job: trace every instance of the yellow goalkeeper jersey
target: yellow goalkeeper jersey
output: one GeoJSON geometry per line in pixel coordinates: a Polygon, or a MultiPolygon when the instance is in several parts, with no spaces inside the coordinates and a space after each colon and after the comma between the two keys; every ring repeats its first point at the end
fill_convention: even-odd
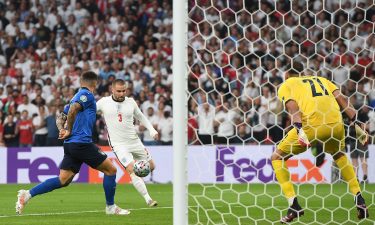
{"type": "Polygon", "coordinates": [[[338,89],[334,84],[325,78],[316,76],[303,76],[301,77],[290,77],[281,85],[278,91],[278,97],[284,104],[290,100],[294,100],[298,104],[302,117],[302,122],[304,125],[317,126],[324,124],[338,123],[342,123],[342,117],[338,103],[332,93],[338,89]]]}

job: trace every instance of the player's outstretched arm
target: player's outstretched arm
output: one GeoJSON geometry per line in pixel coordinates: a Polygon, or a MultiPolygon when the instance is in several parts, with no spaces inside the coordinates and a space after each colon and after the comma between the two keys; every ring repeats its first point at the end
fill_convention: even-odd
{"type": "Polygon", "coordinates": [[[351,105],[347,97],[342,94],[341,93],[339,90],[335,90],[334,92],[333,90],[333,94],[336,100],[340,107],[349,118],[354,121],[357,113],[353,106],[351,105]]]}
{"type": "Polygon", "coordinates": [[[361,144],[364,145],[367,143],[368,139],[368,135],[365,129],[365,124],[359,124],[356,120],[357,111],[354,108],[350,103],[347,97],[346,97],[338,90],[334,90],[333,94],[341,109],[343,110],[350,120],[352,124],[354,123],[356,133],[356,137],[361,144]]]}
{"type": "Polygon", "coordinates": [[[158,139],[158,133],[154,128],[151,123],[145,116],[141,111],[135,101],[134,102],[133,104],[135,105],[134,117],[142,123],[147,129],[150,132],[150,136],[154,138],[155,140],[158,139]]]}
{"type": "Polygon", "coordinates": [[[302,128],[302,116],[297,103],[293,100],[290,100],[285,103],[285,106],[287,110],[290,115],[292,124],[296,128],[298,135],[298,140],[301,145],[309,147],[310,145],[310,143],[305,133],[302,128]]]}

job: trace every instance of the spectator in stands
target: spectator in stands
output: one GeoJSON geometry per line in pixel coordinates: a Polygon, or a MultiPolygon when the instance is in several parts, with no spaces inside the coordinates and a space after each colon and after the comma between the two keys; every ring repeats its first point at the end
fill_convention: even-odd
{"type": "Polygon", "coordinates": [[[45,120],[46,120],[46,110],[44,106],[42,105],[41,104],[38,108],[39,110],[39,114],[35,116],[34,116],[32,121],[35,131],[34,142],[33,146],[45,146],[46,144],[48,131],[45,120]]]}
{"type": "Polygon", "coordinates": [[[230,106],[229,102],[224,102],[223,106],[218,107],[217,110],[215,117],[215,126],[217,126],[217,141],[215,141],[219,144],[227,144],[229,143],[229,139],[235,135],[235,126],[240,121],[238,121],[240,117],[238,113],[230,106]]]}
{"type": "Polygon", "coordinates": [[[28,95],[24,94],[22,96],[23,102],[22,100],[22,104],[18,105],[17,110],[19,112],[23,112],[25,109],[28,113],[28,114],[30,117],[34,115],[39,113],[39,110],[37,106],[29,102],[29,98],[28,95]]]}
{"type": "Polygon", "coordinates": [[[9,114],[4,125],[3,139],[4,139],[5,146],[10,147],[18,147],[19,145],[19,141],[17,136],[18,136],[16,128],[16,123],[14,122],[14,118],[12,114],[9,114]]]}
{"type": "Polygon", "coordinates": [[[62,141],[58,139],[59,132],[57,127],[56,124],[57,106],[53,103],[52,102],[49,106],[49,110],[50,114],[45,118],[44,122],[48,132],[47,135],[46,142],[46,146],[62,146],[62,141]]]}
{"type": "MultiPolygon", "coordinates": [[[[157,145],[158,143],[158,141],[154,140],[155,139],[150,136],[149,132],[143,132],[147,129],[142,125],[141,126],[140,124],[139,129],[144,135],[143,136],[143,142],[146,146],[149,145],[157,145]]],[[[154,109],[153,107],[149,107],[147,110],[147,112],[145,115],[146,117],[150,122],[157,131],[158,129],[158,119],[154,113],[154,109]]]]}
{"type": "Polygon", "coordinates": [[[246,121],[252,128],[252,136],[257,143],[264,143],[267,137],[267,129],[268,117],[269,113],[266,108],[265,105],[261,105],[261,98],[259,97],[254,99],[253,103],[253,107],[247,112],[246,121]]]}
{"type": "Polygon", "coordinates": [[[202,103],[204,104],[198,105],[197,110],[198,131],[198,138],[201,144],[213,144],[214,142],[214,138],[215,132],[214,127],[214,123],[216,115],[215,111],[215,107],[207,102],[202,103]]]}
{"type": "Polygon", "coordinates": [[[250,142],[251,140],[251,134],[246,131],[246,124],[243,124],[236,126],[237,130],[236,135],[231,138],[230,138],[229,142],[233,144],[246,144],[250,142]]]}
{"type": "Polygon", "coordinates": [[[161,119],[160,119],[157,127],[160,135],[160,143],[163,145],[172,145],[173,135],[173,120],[171,116],[170,115],[171,111],[165,111],[164,113],[164,117],[161,119]]]}
{"type": "Polygon", "coordinates": [[[21,119],[18,123],[16,127],[16,133],[19,133],[19,147],[31,147],[33,143],[33,137],[34,127],[32,122],[32,118],[29,117],[29,114],[27,110],[23,110],[21,114],[21,119]]]}

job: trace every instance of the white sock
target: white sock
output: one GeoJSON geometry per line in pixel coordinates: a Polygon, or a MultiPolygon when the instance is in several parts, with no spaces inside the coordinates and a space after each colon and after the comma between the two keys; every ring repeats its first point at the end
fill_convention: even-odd
{"type": "Polygon", "coordinates": [[[296,197],[290,197],[292,198],[288,198],[289,207],[290,206],[294,205],[293,204],[294,198],[296,197]]]}
{"type": "Polygon", "coordinates": [[[148,193],[146,186],[142,178],[137,176],[133,173],[130,175],[132,182],[133,186],[134,186],[141,196],[143,196],[147,204],[150,200],[152,200],[149,194],[148,193]]]}

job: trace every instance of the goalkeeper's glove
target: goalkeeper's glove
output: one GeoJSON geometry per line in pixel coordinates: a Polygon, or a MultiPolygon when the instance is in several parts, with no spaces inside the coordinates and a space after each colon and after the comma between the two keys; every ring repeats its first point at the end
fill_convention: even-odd
{"type": "Polygon", "coordinates": [[[356,120],[356,115],[350,119],[350,120],[352,124],[354,124],[356,136],[356,138],[362,145],[366,145],[368,140],[368,134],[365,129],[362,128],[361,124],[357,121],[356,120]]]}
{"type": "Polygon", "coordinates": [[[298,137],[298,141],[301,146],[306,147],[310,147],[311,145],[306,134],[305,133],[302,128],[302,123],[295,123],[293,124],[297,131],[298,137]]]}
{"type": "Polygon", "coordinates": [[[366,145],[368,141],[368,132],[367,134],[366,130],[362,129],[362,128],[358,122],[355,122],[355,126],[356,138],[362,145],[366,145]]]}

